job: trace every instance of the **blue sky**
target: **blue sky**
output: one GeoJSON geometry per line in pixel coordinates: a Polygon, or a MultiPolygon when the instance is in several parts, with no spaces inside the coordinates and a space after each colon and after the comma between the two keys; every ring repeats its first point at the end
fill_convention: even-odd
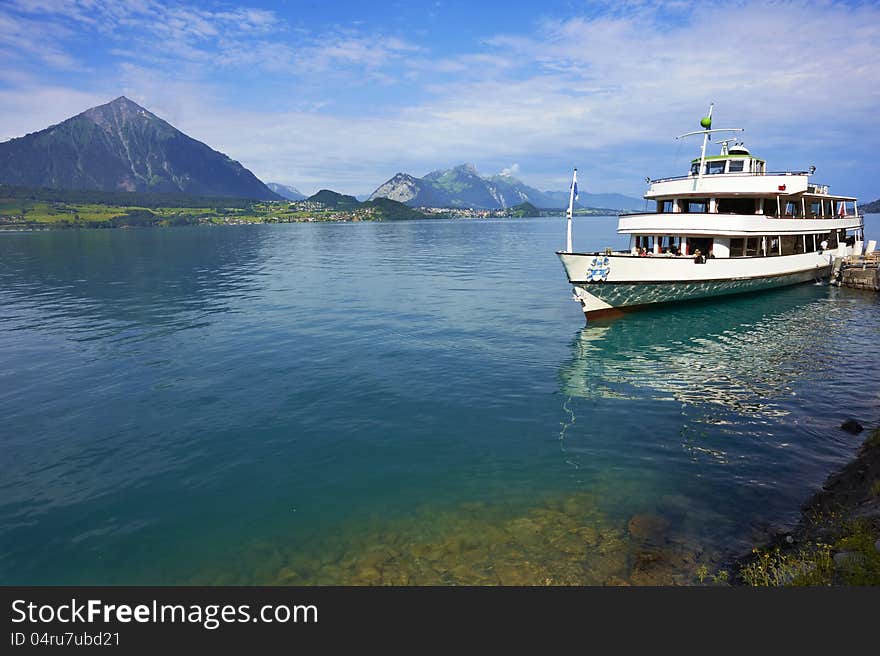
{"type": "Polygon", "coordinates": [[[816,180],[867,201],[880,197],[879,132],[874,123],[880,97],[880,7],[879,3],[727,1],[720,3],[662,1],[578,2],[287,2],[179,2],[151,0],[4,0],[0,7],[0,140],[37,130],[124,94],[191,135],[242,162],[263,180],[289,183],[308,193],[326,187],[349,193],[368,193],[399,170],[418,175],[470,161],[486,174],[508,171],[541,189],[565,189],[571,166],[579,166],[582,190],[642,195],[645,177],[681,174],[698,151],[698,141],[674,142],[672,136],[694,129],[711,101],[716,102],[715,125],[745,127],[744,141],[776,171],[817,166],[816,180]]]}

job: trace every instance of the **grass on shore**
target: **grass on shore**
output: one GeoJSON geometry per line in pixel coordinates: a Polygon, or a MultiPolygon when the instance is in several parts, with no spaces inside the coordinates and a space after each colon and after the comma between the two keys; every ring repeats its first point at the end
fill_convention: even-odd
{"type": "Polygon", "coordinates": [[[827,505],[827,499],[821,504],[814,505],[804,515],[805,528],[800,534],[802,544],[789,546],[785,541],[775,546],[754,549],[751,556],[738,570],[740,581],[753,586],[843,585],[862,586],[880,586],[880,519],[877,515],[875,499],[880,496],[880,478],[876,477],[878,452],[880,452],[880,429],[875,429],[864,443],[856,469],[857,473],[844,488],[844,495],[856,492],[847,503],[840,503],[838,495],[830,497],[833,505],[827,505]]]}
{"type": "Polygon", "coordinates": [[[204,207],[116,205],[109,204],[56,202],[23,198],[0,198],[0,225],[15,227],[45,228],[52,227],[108,227],[154,225],[230,224],[352,220],[357,221],[381,220],[386,218],[381,210],[374,208],[366,208],[349,211],[315,208],[304,209],[288,202],[253,201],[244,207],[204,207]]]}

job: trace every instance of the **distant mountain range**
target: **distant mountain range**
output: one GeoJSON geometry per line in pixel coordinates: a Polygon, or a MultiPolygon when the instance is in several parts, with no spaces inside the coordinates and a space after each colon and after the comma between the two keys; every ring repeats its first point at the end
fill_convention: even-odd
{"type": "MultiPolygon", "coordinates": [[[[265,184],[238,162],[181,132],[162,119],[122,95],[109,103],[89,109],[56,125],[0,144],[0,183],[19,187],[102,192],[181,193],[194,196],[268,200],[302,201],[307,197],[294,187],[279,183],[265,184]]],[[[568,205],[569,191],[540,191],[509,175],[481,176],[472,164],[464,164],[451,169],[433,171],[420,178],[400,172],[376,189],[366,200],[389,199],[413,207],[505,209],[528,203],[538,208],[562,208],[568,205]]],[[[642,207],[642,200],[618,194],[595,194],[581,192],[578,207],[626,210],[642,207]]],[[[358,204],[356,197],[345,197],[358,204]]]]}
{"type": "Polygon", "coordinates": [[[122,96],[107,104],[95,107],[53,126],[0,144],[0,183],[30,187],[83,190],[155,192],[182,192],[195,195],[277,200],[278,196],[238,162],[183,133],[134,102],[122,96]]]}
{"type": "Polygon", "coordinates": [[[302,193],[297,189],[291,186],[280,183],[268,182],[266,186],[280,196],[288,200],[297,201],[306,199],[306,195],[302,193]]]}
{"type": "MultiPolygon", "coordinates": [[[[481,176],[473,164],[464,164],[447,170],[434,171],[420,178],[404,173],[398,173],[374,191],[369,199],[388,198],[401,202],[413,207],[466,207],[482,209],[503,209],[527,202],[539,208],[560,208],[569,206],[569,191],[552,192],[540,191],[509,175],[481,176]]],[[[619,194],[595,194],[580,192],[577,207],[594,207],[620,210],[637,209],[643,205],[643,200],[619,194]]]]}
{"type": "Polygon", "coordinates": [[[859,207],[860,210],[865,213],[880,213],[880,199],[879,199],[872,202],[861,205],[859,207]]]}

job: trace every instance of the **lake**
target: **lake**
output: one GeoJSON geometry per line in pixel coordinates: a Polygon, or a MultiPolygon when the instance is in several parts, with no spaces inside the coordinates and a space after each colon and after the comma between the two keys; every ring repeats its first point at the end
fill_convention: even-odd
{"type": "MultiPolygon", "coordinates": [[[[873,384],[880,361],[880,294],[810,284],[759,294],[647,310],[586,326],[554,251],[564,245],[564,219],[544,218],[0,233],[0,454],[0,582],[7,584],[401,584],[690,583],[699,566],[717,572],[769,533],[796,522],[801,504],[855,453],[861,440],[837,428],[849,416],[873,427],[880,418],[880,386],[873,384]]],[[[575,248],[621,247],[614,216],[576,219],[575,248]]],[[[880,234],[880,215],[865,219],[868,237],[880,234]]]]}

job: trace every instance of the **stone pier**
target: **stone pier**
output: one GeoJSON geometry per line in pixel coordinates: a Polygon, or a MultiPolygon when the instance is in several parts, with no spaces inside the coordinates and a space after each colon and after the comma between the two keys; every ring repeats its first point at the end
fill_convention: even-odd
{"type": "Polygon", "coordinates": [[[869,256],[851,257],[844,260],[838,274],[838,285],[846,287],[880,292],[880,259],[877,255],[869,256]]]}

